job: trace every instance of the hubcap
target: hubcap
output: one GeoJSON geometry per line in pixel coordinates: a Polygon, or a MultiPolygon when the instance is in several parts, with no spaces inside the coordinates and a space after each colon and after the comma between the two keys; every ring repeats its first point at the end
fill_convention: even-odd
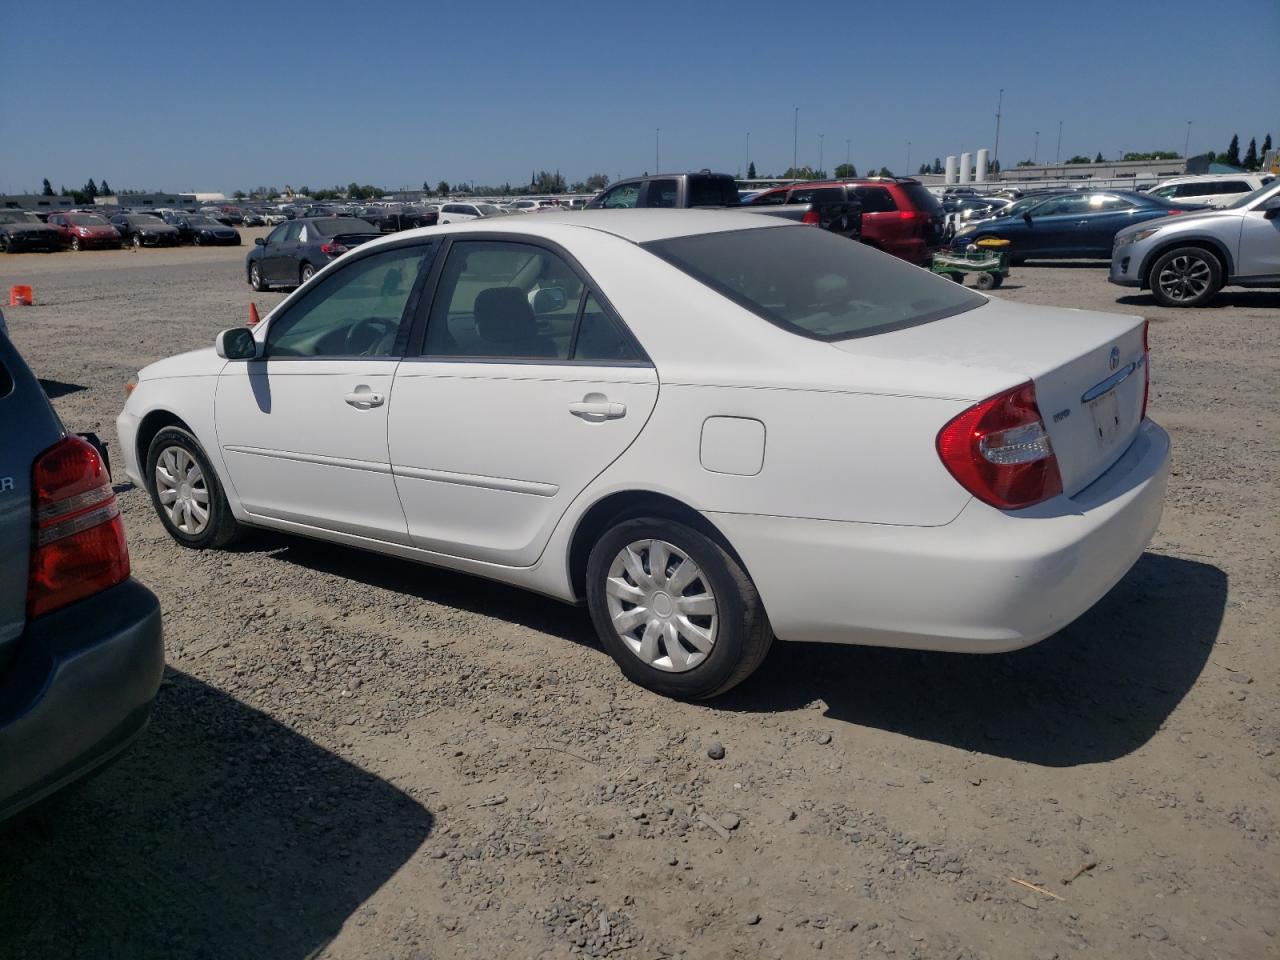
{"type": "Polygon", "coordinates": [[[608,612],[617,635],[634,655],[651,667],[668,672],[685,672],[701,664],[712,651],[717,637],[718,607],[711,585],[695,562],[676,546],[662,540],[641,540],[630,543],[618,553],[609,570],[605,587],[608,612]]]}
{"type": "Polygon", "coordinates": [[[156,462],[155,473],[157,494],[161,507],[175,528],[188,535],[198,535],[205,530],[209,522],[209,493],[202,470],[187,450],[177,445],[163,449],[156,462]]]}
{"type": "Polygon", "coordinates": [[[1161,291],[1172,300],[1182,301],[1194,299],[1200,296],[1209,288],[1211,277],[1210,265],[1196,256],[1180,255],[1172,259],[1161,269],[1158,280],[1161,291]]]}

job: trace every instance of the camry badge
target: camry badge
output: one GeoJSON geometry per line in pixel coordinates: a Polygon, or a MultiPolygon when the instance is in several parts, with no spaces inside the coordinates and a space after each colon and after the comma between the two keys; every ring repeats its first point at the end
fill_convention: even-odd
{"type": "Polygon", "coordinates": [[[1120,357],[1120,352],[1118,348],[1113,346],[1110,352],[1109,361],[1109,369],[1113,371],[1118,369],[1120,357]]]}

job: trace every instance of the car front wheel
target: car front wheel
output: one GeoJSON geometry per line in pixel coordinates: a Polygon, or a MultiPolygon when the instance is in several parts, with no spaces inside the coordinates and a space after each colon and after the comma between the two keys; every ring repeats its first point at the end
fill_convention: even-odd
{"type": "Polygon", "coordinates": [[[1159,257],[1152,266],[1149,276],[1152,294],[1158,303],[1167,307],[1195,307],[1203,305],[1213,298],[1223,285],[1222,267],[1216,256],[1199,247],[1186,247],[1168,251],[1159,257]]]}
{"type": "Polygon", "coordinates": [[[253,263],[250,267],[249,272],[249,281],[253,290],[260,292],[267,290],[267,285],[263,280],[260,267],[257,263],[253,263]]]}
{"type": "Polygon", "coordinates": [[[73,237],[71,240],[70,247],[72,251],[79,252],[81,249],[81,240],[77,237],[73,237]]]}
{"type": "Polygon", "coordinates": [[[215,472],[201,446],[192,434],[180,427],[167,427],[158,432],[149,446],[146,461],[146,482],[156,511],[167,531],[179,544],[195,549],[221,548],[233,543],[240,535],[243,529],[233,516],[215,472]]]}
{"type": "Polygon", "coordinates": [[[710,698],[731,689],[757,669],[771,646],[773,635],[757,591],[748,574],[720,544],[683,523],[663,518],[643,517],[621,521],[604,534],[590,553],[586,581],[587,600],[593,623],[607,651],[631,681],[668,697],[693,700],[710,698]]]}

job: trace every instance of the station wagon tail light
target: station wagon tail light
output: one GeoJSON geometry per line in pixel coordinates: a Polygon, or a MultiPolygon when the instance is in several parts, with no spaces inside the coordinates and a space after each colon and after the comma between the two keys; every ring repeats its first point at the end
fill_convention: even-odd
{"type": "Polygon", "coordinates": [[[38,457],[33,467],[32,481],[35,518],[27,596],[27,617],[34,619],[126,580],[130,573],[130,564],[120,512],[105,465],[96,449],[81,437],[66,437],[38,457]]]}
{"type": "Polygon", "coordinates": [[[1019,509],[1050,499],[1062,492],[1061,476],[1051,442],[1038,408],[1034,385],[1029,381],[972,406],[948,422],[937,435],[936,447],[943,464],[959,483],[975,497],[1000,509],[1019,509]]]}
{"type": "Polygon", "coordinates": [[[808,225],[820,225],[820,216],[817,211],[811,209],[804,214],[802,218],[802,223],[808,225]]]}

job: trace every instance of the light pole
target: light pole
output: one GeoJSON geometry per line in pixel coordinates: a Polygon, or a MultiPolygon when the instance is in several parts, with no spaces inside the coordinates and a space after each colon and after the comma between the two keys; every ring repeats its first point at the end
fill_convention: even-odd
{"type": "Polygon", "coordinates": [[[797,105],[794,110],[793,133],[793,165],[792,170],[794,176],[798,171],[798,116],[799,108],[797,105]]]}
{"type": "Polygon", "coordinates": [[[655,174],[660,173],[661,171],[660,156],[660,128],[655,128],[655,174]]]}
{"type": "Polygon", "coordinates": [[[851,165],[851,140],[846,138],[846,166],[851,165]]]}
{"type": "Polygon", "coordinates": [[[911,176],[911,167],[910,162],[912,142],[908,139],[907,144],[906,163],[903,174],[905,176],[911,176]]]}
{"type": "Polygon", "coordinates": [[[995,141],[993,151],[993,166],[998,172],[999,168],[999,161],[998,157],[1002,111],[1003,88],[1000,88],[996,117],[995,141]]]}
{"type": "Polygon", "coordinates": [[[1038,141],[1040,132],[1037,130],[1035,133],[1035,145],[1033,151],[1033,166],[1038,160],[1038,141]]]}
{"type": "Polygon", "coordinates": [[[744,167],[744,177],[746,177],[750,168],[750,132],[746,132],[746,164],[744,167]]]}
{"type": "Polygon", "coordinates": [[[819,172],[823,170],[824,153],[824,140],[825,134],[820,132],[819,137],[819,143],[820,149],[818,170],[819,172]]]}
{"type": "Polygon", "coordinates": [[[1186,160],[1189,155],[1189,140],[1193,121],[1189,120],[1186,123],[1186,134],[1184,142],[1184,150],[1183,159],[1186,160]]]}
{"type": "Polygon", "coordinates": [[[1061,145],[1061,141],[1063,125],[1063,121],[1060,119],[1058,132],[1057,145],[1055,155],[1055,164],[1060,163],[1061,145]]]}

